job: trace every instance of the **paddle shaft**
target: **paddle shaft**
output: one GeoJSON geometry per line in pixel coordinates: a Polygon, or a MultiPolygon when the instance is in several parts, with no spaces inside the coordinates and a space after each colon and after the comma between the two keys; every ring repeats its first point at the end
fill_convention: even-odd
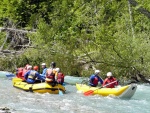
{"type": "Polygon", "coordinates": [[[110,85],[111,84],[115,83],[116,82],[118,81],[114,81],[112,82],[107,84],[94,90],[94,91],[105,87],[110,85]]]}
{"type": "Polygon", "coordinates": [[[118,82],[116,81],[118,80],[114,81],[103,86],[101,88],[105,87],[116,82],[118,82]]]}

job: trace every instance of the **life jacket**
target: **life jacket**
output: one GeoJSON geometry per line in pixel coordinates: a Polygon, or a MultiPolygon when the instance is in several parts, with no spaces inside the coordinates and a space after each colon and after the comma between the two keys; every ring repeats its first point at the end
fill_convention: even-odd
{"type": "Polygon", "coordinates": [[[52,69],[47,69],[46,76],[46,81],[50,82],[54,82],[55,80],[55,71],[52,69]]]}
{"type": "Polygon", "coordinates": [[[22,76],[23,78],[25,74],[28,70],[24,68],[23,69],[22,76]]]}
{"type": "Polygon", "coordinates": [[[98,79],[97,77],[94,77],[93,83],[95,86],[98,85],[99,80],[98,79]]]}
{"type": "Polygon", "coordinates": [[[57,82],[62,84],[64,81],[64,74],[60,72],[57,74],[57,82]]]}
{"type": "Polygon", "coordinates": [[[112,84],[111,84],[105,87],[110,88],[114,88],[117,84],[118,86],[118,82],[115,82],[113,81],[116,81],[116,78],[112,77],[110,78],[106,78],[104,82],[103,86],[108,84],[111,83],[112,83],[112,84]],[[115,83],[113,83],[112,82],[114,82],[115,83]]]}
{"type": "Polygon", "coordinates": [[[31,79],[35,80],[36,76],[36,71],[31,70],[29,75],[28,76],[29,79],[31,79]]]}
{"type": "Polygon", "coordinates": [[[19,78],[23,77],[22,76],[23,68],[21,67],[19,68],[17,68],[16,72],[16,76],[19,78]]]}

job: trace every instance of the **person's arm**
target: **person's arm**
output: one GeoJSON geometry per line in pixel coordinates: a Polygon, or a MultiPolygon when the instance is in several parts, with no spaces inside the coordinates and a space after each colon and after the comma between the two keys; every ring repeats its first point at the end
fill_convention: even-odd
{"type": "Polygon", "coordinates": [[[106,85],[107,81],[107,77],[103,82],[102,86],[106,85]]]}
{"type": "Polygon", "coordinates": [[[56,70],[55,75],[55,81],[57,81],[58,76],[58,72],[56,70]]]}
{"type": "Polygon", "coordinates": [[[64,79],[65,75],[63,73],[62,78],[62,82],[64,82],[64,79]]]}
{"type": "Polygon", "coordinates": [[[102,85],[103,83],[103,82],[102,78],[98,76],[99,81],[102,85]]]}
{"type": "Polygon", "coordinates": [[[30,71],[29,71],[27,72],[26,72],[24,76],[25,80],[27,80],[28,76],[30,71]]]}
{"type": "Polygon", "coordinates": [[[116,87],[118,84],[118,82],[116,78],[114,78],[114,81],[117,81],[114,83],[116,87]]]}
{"type": "Polygon", "coordinates": [[[41,80],[45,80],[44,79],[37,71],[36,73],[36,77],[41,80]]]}
{"type": "Polygon", "coordinates": [[[92,74],[90,77],[90,81],[89,79],[91,85],[95,85],[93,84],[94,76],[92,74]]]}
{"type": "Polygon", "coordinates": [[[44,76],[45,78],[46,74],[47,68],[45,68],[42,73],[41,76],[44,76]]]}

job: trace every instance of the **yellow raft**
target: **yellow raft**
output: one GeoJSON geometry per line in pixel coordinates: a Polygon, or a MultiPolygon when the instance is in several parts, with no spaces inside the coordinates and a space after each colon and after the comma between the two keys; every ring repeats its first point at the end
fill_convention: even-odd
{"type": "Polygon", "coordinates": [[[32,92],[43,93],[58,94],[59,94],[59,91],[63,91],[61,92],[65,93],[65,87],[59,84],[58,84],[53,87],[49,83],[43,82],[39,83],[29,84],[26,82],[22,81],[22,79],[16,77],[12,79],[13,86],[19,89],[21,89],[25,91],[32,92]]]}
{"type": "Polygon", "coordinates": [[[131,98],[134,94],[137,88],[137,85],[136,84],[132,84],[120,87],[112,88],[101,88],[88,86],[84,84],[76,84],[76,87],[78,91],[82,91],[84,93],[90,90],[94,90],[93,91],[92,95],[96,95],[107,96],[115,96],[121,98],[131,98]]]}

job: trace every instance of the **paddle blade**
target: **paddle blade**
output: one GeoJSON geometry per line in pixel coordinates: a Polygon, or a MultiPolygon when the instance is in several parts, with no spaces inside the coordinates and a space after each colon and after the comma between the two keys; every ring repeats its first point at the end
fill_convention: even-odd
{"type": "Polygon", "coordinates": [[[61,95],[62,97],[63,93],[60,89],[59,91],[59,95],[61,95]]]}
{"type": "Polygon", "coordinates": [[[95,92],[93,90],[89,90],[89,91],[84,92],[84,95],[87,96],[91,95],[95,92]]]}

